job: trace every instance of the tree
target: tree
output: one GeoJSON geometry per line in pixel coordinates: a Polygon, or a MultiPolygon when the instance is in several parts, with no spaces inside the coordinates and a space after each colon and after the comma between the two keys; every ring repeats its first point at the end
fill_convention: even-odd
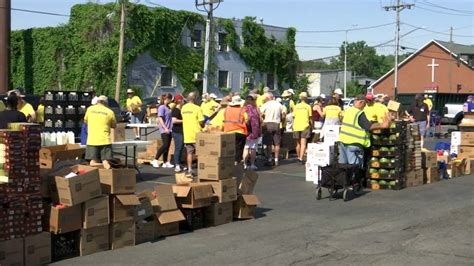
{"type": "Polygon", "coordinates": [[[359,85],[357,81],[348,81],[347,84],[347,96],[350,97],[354,97],[360,94],[365,94],[366,92],[366,87],[364,86],[359,85]]]}
{"type": "MultiPolygon", "coordinates": [[[[379,67],[380,61],[376,53],[375,48],[369,46],[363,41],[359,41],[354,43],[347,43],[347,61],[348,69],[350,69],[358,75],[364,75],[373,78],[377,77],[375,75],[376,71],[379,67]]],[[[340,49],[340,54],[338,62],[338,65],[344,65],[344,43],[340,49]]]]}

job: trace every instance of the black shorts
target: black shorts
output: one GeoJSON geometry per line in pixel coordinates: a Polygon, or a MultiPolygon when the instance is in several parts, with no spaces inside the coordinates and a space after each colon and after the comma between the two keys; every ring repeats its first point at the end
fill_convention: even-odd
{"type": "Polygon", "coordinates": [[[275,123],[269,122],[271,123],[264,123],[263,126],[263,144],[264,144],[268,146],[273,144],[274,145],[280,145],[281,143],[281,132],[280,125],[279,123],[275,123]]]}
{"type": "Polygon", "coordinates": [[[85,158],[88,160],[102,161],[105,160],[113,160],[112,145],[107,145],[97,146],[87,145],[86,148],[86,153],[85,158]]]}

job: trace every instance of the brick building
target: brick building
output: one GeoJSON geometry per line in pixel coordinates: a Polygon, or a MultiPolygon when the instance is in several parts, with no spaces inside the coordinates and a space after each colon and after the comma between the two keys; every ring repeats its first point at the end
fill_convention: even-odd
{"type": "MultiPolygon", "coordinates": [[[[434,40],[433,39],[399,64],[398,77],[398,94],[430,93],[431,94],[439,93],[446,94],[474,94],[474,45],[464,45],[434,40]]],[[[383,93],[393,96],[394,78],[394,70],[392,69],[387,73],[372,84],[373,92],[377,94],[383,93]]]]}

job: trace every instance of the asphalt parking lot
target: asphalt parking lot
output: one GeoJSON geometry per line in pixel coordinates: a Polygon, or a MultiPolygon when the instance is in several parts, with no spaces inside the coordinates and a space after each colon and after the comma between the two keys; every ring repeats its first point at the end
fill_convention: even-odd
{"type": "MultiPolygon", "coordinates": [[[[348,264],[363,265],[375,264],[392,265],[474,265],[474,259],[474,175],[466,176],[422,186],[404,189],[399,191],[367,190],[365,194],[348,202],[338,199],[331,201],[327,199],[316,201],[314,185],[304,181],[305,168],[294,160],[285,161],[277,168],[260,170],[255,192],[262,202],[258,209],[256,219],[240,221],[165,238],[158,241],[58,262],[57,265],[179,265],[267,264],[276,265],[305,264],[344,265],[348,264]]],[[[157,182],[174,182],[172,169],[154,169],[149,166],[142,166],[144,181],[138,184],[138,189],[152,189],[157,182]]],[[[428,146],[433,145],[437,140],[428,141],[428,146]]],[[[329,195],[324,190],[323,197],[329,195]]]]}

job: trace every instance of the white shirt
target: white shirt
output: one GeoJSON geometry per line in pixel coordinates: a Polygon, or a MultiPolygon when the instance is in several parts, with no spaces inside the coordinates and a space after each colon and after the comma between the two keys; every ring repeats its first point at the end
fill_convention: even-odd
{"type": "Polygon", "coordinates": [[[264,123],[279,123],[283,120],[281,120],[281,116],[283,112],[283,106],[275,100],[271,100],[262,105],[260,108],[261,113],[264,115],[264,123]]]}

